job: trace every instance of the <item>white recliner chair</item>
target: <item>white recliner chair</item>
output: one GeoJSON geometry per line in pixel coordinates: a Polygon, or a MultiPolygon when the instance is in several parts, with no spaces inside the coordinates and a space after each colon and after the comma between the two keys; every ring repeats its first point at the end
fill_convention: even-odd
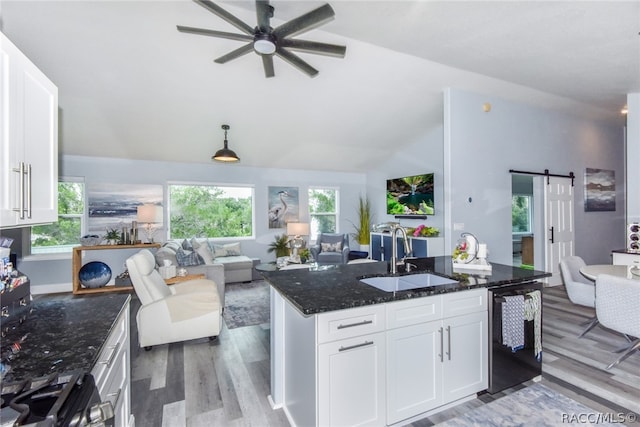
{"type": "Polygon", "coordinates": [[[640,281],[611,275],[602,274],[597,276],[596,285],[596,310],[598,318],[603,326],[622,334],[631,342],[628,346],[615,352],[624,352],[619,358],[605,368],[610,369],[618,364],[640,349],[640,281]]]}
{"type": "MultiPolygon", "coordinates": [[[[560,269],[568,297],[573,304],[581,305],[586,307],[595,308],[595,284],[591,281],[583,276],[579,271],[581,267],[585,266],[585,263],[581,257],[575,256],[569,256],[562,259],[560,263],[560,269]]],[[[578,337],[582,337],[599,323],[597,316],[594,316],[580,326],[586,326],[585,330],[578,337]]]]}
{"type": "Polygon", "coordinates": [[[155,268],[155,258],[149,250],[144,249],[126,260],[126,263],[135,292],[142,305],[136,315],[139,345],[148,350],[154,345],[176,342],[207,337],[214,339],[219,335],[221,328],[221,321],[222,309],[216,283],[207,279],[195,279],[168,286],[155,268]]]}

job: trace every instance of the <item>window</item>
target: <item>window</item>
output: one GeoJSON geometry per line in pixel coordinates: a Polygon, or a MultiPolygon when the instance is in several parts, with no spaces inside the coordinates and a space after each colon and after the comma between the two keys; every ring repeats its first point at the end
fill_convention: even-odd
{"type": "Polygon", "coordinates": [[[254,223],[253,218],[254,204],[254,187],[229,187],[210,185],[174,185],[168,186],[169,194],[169,219],[170,239],[186,239],[194,237],[223,238],[254,237],[254,223]]]}
{"type": "Polygon", "coordinates": [[[311,236],[311,240],[315,240],[319,232],[334,233],[338,231],[337,227],[339,214],[338,205],[338,190],[329,188],[310,188],[308,192],[311,236]]]}
{"type": "Polygon", "coordinates": [[[31,254],[43,254],[71,252],[72,247],[79,245],[79,239],[83,235],[84,225],[84,183],[79,181],[63,180],[58,183],[58,222],[50,224],[35,226],[31,227],[31,254]]]}
{"type": "Polygon", "coordinates": [[[512,195],[512,233],[532,233],[532,197],[529,195],[512,195]]]}

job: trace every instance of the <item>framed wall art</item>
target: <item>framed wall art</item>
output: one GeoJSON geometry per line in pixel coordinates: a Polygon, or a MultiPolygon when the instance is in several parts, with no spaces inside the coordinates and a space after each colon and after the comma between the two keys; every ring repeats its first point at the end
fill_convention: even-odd
{"type": "Polygon", "coordinates": [[[299,193],[297,187],[268,187],[268,221],[270,229],[284,228],[287,222],[297,222],[299,218],[299,193]]]}
{"type": "Polygon", "coordinates": [[[585,177],[585,212],[611,211],[615,211],[615,171],[602,169],[586,168],[585,177]]]}

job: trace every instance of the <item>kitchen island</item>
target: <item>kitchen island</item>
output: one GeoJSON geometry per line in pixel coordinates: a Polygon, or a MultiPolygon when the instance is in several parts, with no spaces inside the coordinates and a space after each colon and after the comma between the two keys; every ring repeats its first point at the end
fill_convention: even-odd
{"type": "Polygon", "coordinates": [[[282,407],[293,425],[394,425],[429,415],[475,397],[477,392],[487,389],[487,287],[506,286],[547,277],[548,273],[493,264],[491,272],[465,270],[453,265],[450,256],[410,260],[418,267],[411,274],[429,272],[455,279],[456,283],[397,292],[386,292],[360,282],[363,277],[388,276],[388,263],[382,262],[330,266],[319,271],[300,269],[262,273],[271,287],[271,397],[274,407],[282,407]]]}
{"type": "Polygon", "coordinates": [[[54,373],[66,373],[74,371],[92,373],[102,401],[111,401],[116,411],[116,425],[126,426],[130,424],[130,385],[129,312],[130,294],[104,294],[79,295],[57,294],[36,296],[24,321],[3,325],[0,366],[3,384],[44,377],[54,373]]]}

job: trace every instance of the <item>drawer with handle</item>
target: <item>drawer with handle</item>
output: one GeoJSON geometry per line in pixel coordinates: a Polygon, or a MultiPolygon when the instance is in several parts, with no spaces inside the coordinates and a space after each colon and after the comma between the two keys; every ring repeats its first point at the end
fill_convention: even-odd
{"type": "Polygon", "coordinates": [[[330,312],[318,315],[317,320],[317,331],[318,343],[323,343],[383,331],[385,330],[385,306],[382,304],[330,312]]]}

